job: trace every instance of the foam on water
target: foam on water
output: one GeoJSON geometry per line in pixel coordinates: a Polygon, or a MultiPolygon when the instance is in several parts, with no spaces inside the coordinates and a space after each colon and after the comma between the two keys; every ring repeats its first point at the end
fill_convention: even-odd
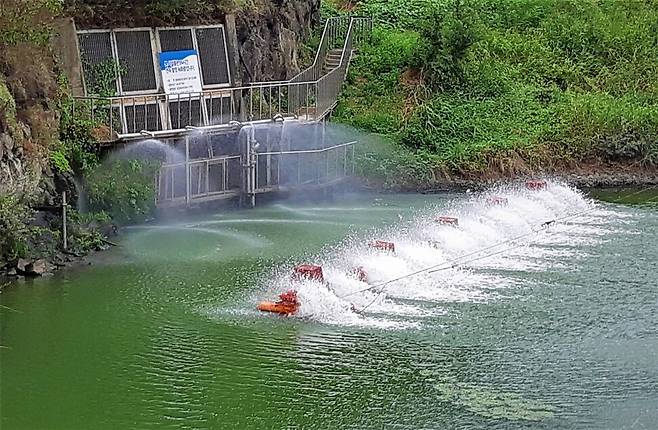
{"type": "Polygon", "coordinates": [[[301,304],[298,316],[332,324],[373,326],[384,328],[402,328],[422,324],[422,318],[444,313],[441,302],[487,302],[509,294],[499,294],[504,289],[525,286],[518,278],[504,272],[561,270],[575,258],[583,258],[583,250],[578,253],[571,248],[577,245],[597,243],[612,231],[607,222],[614,213],[584,197],[579,191],[557,182],[549,181],[547,189],[532,192],[521,186],[503,185],[465,200],[455,200],[441,206],[432,206],[416,211],[408,221],[401,221],[388,229],[369,232],[370,237],[351,237],[339,246],[324,252],[309,261],[321,265],[328,285],[313,281],[297,282],[290,279],[291,267],[280,268],[269,281],[268,298],[286,289],[297,289],[301,304]],[[374,238],[394,242],[396,253],[377,252],[366,244],[374,238]],[[437,224],[432,219],[440,214],[459,218],[459,227],[437,224]],[[487,206],[486,198],[501,195],[509,200],[506,206],[487,206]],[[588,213],[560,221],[545,229],[539,228],[543,222],[583,212],[588,213]],[[352,271],[361,266],[367,274],[368,284],[357,279],[352,271]],[[379,289],[367,290],[369,286],[382,285],[379,289]],[[430,266],[438,270],[422,271],[430,266]]]}

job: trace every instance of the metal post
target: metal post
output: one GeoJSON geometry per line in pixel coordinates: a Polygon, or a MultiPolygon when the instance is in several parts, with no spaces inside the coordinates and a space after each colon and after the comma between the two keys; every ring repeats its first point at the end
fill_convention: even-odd
{"type": "Polygon", "coordinates": [[[67,210],[66,195],[66,191],[63,191],[62,196],[62,211],[63,233],[63,249],[67,251],[67,210]]]}
{"type": "Polygon", "coordinates": [[[189,207],[190,201],[190,175],[189,152],[189,137],[185,137],[185,173],[186,179],[185,177],[186,191],[186,203],[189,207]]]}

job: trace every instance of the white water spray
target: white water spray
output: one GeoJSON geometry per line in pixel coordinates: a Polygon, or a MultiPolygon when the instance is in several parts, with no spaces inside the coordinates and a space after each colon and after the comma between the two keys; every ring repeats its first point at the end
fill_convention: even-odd
{"type": "Polygon", "coordinates": [[[377,232],[377,237],[351,238],[338,247],[316,256],[314,261],[307,262],[322,265],[328,286],[316,281],[295,282],[290,279],[290,268],[286,268],[269,280],[269,295],[289,289],[297,289],[301,305],[297,316],[333,324],[391,327],[405,327],[422,324],[422,318],[444,312],[441,303],[460,301],[483,302],[496,299],[508,288],[514,288],[522,282],[513,272],[558,269],[563,261],[579,257],[572,245],[597,242],[606,231],[606,210],[597,208],[578,191],[556,182],[549,182],[547,189],[531,191],[519,186],[501,186],[465,201],[452,202],[446,207],[432,207],[419,211],[411,221],[398,224],[384,231],[377,232]],[[535,232],[543,222],[586,210],[592,210],[580,218],[567,219],[551,227],[549,232],[535,232]],[[373,249],[366,244],[375,238],[395,242],[396,253],[387,253],[373,249]],[[458,217],[459,226],[440,225],[433,220],[440,215],[458,217]],[[495,195],[507,197],[508,205],[492,206],[486,204],[487,198],[495,195]],[[360,266],[367,274],[368,284],[358,280],[353,271],[360,266]],[[439,271],[423,270],[435,266],[439,271]],[[555,245],[563,246],[557,253],[555,245]],[[382,286],[368,290],[368,286],[382,286]]]}

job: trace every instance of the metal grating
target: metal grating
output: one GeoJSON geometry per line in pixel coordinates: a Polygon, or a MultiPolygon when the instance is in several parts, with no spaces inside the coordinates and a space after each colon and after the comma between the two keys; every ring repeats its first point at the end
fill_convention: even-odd
{"type": "Polygon", "coordinates": [[[159,106],[153,102],[149,104],[137,104],[134,106],[124,106],[126,125],[126,133],[137,133],[143,130],[154,131],[162,130],[159,106]]]}
{"type": "MultiPolygon", "coordinates": [[[[109,88],[101,88],[99,77],[102,70],[99,70],[106,64],[112,65],[113,56],[110,32],[87,32],[78,34],[80,53],[84,76],[87,95],[99,95],[113,89],[109,88]]],[[[102,94],[105,95],[113,95],[117,93],[116,82],[115,80],[115,87],[112,94],[102,94]]]]}
{"type": "Polygon", "coordinates": [[[196,28],[195,30],[200,59],[202,76],[204,85],[218,85],[230,83],[227,59],[227,53],[224,35],[223,27],[211,27],[207,28],[196,28]]]}
{"type": "Polygon", "coordinates": [[[211,99],[205,99],[208,116],[210,125],[226,124],[232,120],[231,103],[231,97],[214,97],[211,99]]]}
{"type": "Polygon", "coordinates": [[[125,71],[120,78],[123,92],[140,92],[153,91],[157,90],[156,78],[154,68],[150,35],[150,31],[146,30],[137,30],[133,31],[119,31],[115,32],[116,47],[119,63],[123,67],[125,67],[125,71]]]}
{"type": "Polygon", "coordinates": [[[194,49],[194,46],[191,29],[160,29],[158,32],[159,39],[162,52],[170,51],[189,50],[194,49]]]}
{"type": "Polygon", "coordinates": [[[200,110],[201,105],[199,99],[194,100],[189,100],[171,101],[168,103],[171,123],[171,128],[176,129],[183,128],[188,125],[197,126],[203,125],[203,120],[202,113],[200,110]]]}
{"type": "Polygon", "coordinates": [[[209,165],[208,172],[208,193],[226,191],[226,181],[225,177],[224,164],[217,163],[209,165]]]}

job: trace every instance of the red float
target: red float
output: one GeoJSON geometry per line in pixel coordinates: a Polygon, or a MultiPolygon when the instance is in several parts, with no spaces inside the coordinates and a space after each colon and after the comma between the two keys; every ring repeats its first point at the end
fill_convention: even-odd
{"type": "Polygon", "coordinates": [[[297,292],[294,290],[289,290],[279,295],[279,300],[275,302],[265,301],[258,304],[257,307],[258,311],[277,313],[283,315],[291,315],[297,312],[300,306],[297,296],[297,292]]]}
{"type": "Polygon", "coordinates": [[[542,190],[547,188],[547,182],[543,180],[530,180],[526,181],[525,185],[528,190],[542,190]]]}
{"type": "Polygon", "coordinates": [[[508,199],[504,197],[495,196],[493,197],[488,197],[486,201],[487,205],[492,206],[507,206],[508,204],[508,199]]]}
{"type": "Polygon", "coordinates": [[[357,278],[359,281],[368,283],[367,282],[367,274],[365,270],[362,266],[359,266],[353,269],[353,273],[357,278]]]}
{"type": "Polygon", "coordinates": [[[369,246],[373,248],[385,251],[391,252],[395,252],[395,247],[394,243],[383,241],[377,240],[370,243],[369,246]]]}
{"type": "Polygon", "coordinates": [[[299,281],[306,279],[311,280],[316,280],[324,283],[324,279],[322,267],[317,265],[311,264],[303,264],[294,268],[292,279],[299,281]]]}
{"type": "Polygon", "coordinates": [[[458,226],[458,218],[446,216],[440,216],[436,218],[435,217],[435,221],[440,224],[447,225],[458,226]]]}

